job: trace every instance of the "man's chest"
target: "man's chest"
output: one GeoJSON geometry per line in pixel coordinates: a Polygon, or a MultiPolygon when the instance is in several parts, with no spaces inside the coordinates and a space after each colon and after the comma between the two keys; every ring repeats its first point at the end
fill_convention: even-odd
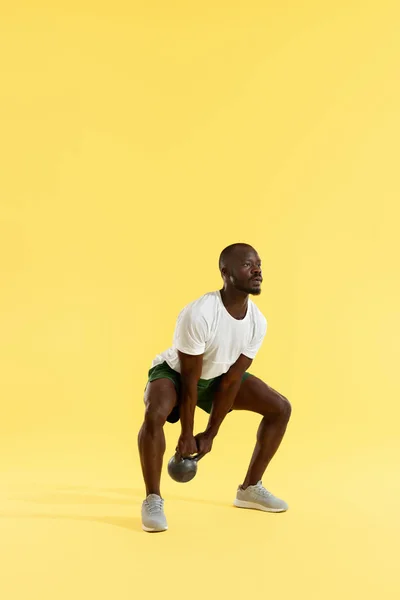
{"type": "Polygon", "coordinates": [[[204,351],[205,358],[209,358],[216,362],[230,362],[237,359],[240,355],[250,344],[252,333],[251,323],[244,323],[240,321],[229,323],[223,321],[218,323],[210,338],[206,343],[205,352],[204,351]]]}

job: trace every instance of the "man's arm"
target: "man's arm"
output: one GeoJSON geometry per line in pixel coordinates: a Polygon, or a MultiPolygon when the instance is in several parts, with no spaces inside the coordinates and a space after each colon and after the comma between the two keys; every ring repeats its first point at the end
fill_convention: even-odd
{"type": "Polygon", "coordinates": [[[199,459],[211,450],[213,440],[217,434],[221,424],[232,407],[241,384],[243,374],[247,371],[253,360],[241,354],[238,359],[222,377],[220,383],[219,387],[215,395],[209,421],[205,432],[196,436],[197,441],[199,448],[199,459]]]}
{"type": "Polygon", "coordinates": [[[215,395],[209,420],[206,431],[214,437],[217,435],[219,428],[224,419],[233,405],[236,396],[240,387],[243,374],[247,371],[253,360],[241,354],[238,359],[222,377],[220,383],[218,390],[215,395]]]}
{"type": "Polygon", "coordinates": [[[203,354],[197,355],[189,355],[178,351],[181,373],[181,387],[180,408],[181,434],[178,444],[178,452],[183,456],[187,456],[197,453],[197,447],[195,439],[193,435],[195,410],[197,402],[197,385],[201,375],[203,360],[203,354]]]}

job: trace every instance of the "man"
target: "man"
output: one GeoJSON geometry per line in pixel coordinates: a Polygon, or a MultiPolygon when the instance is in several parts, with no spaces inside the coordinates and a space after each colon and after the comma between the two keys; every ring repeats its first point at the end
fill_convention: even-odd
{"type": "Polygon", "coordinates": [[[167,525],[160,489],[162,463],[166,445],[163,429],[165,422],[181,422],[181,432],[177,447],[178,454],[183,457],[195,455],[200,459],[212,449],[213,441],[226,415],[232,410],[247,410],[263,415],[257,434],[257,441],[245,479],[238,489],[234,505],[243,508],[251,508],[271,512],[282,512],[288,509],[287,504],[267,491],[260,480],[282,441],[291,413],[291,407],[287,399],[256,377],[247,372],[263,341],[267,327],[266,319],[248,296],[261,294],[262,273],[261,261],[255,249],[247,244],[240,243],[226,247],[220,255],[219,265],[223,281],[223,290],[206,294],[185,307],[178,316],[172,348],[154,358],[145,392],[145,419],[139,434],[139,449],[147,496],[142,507],[142,525],[146,532],[166,531],[167,525]],[[194,437],[194,416],[196,404],[210,415],[206,430],[194,437]]]}

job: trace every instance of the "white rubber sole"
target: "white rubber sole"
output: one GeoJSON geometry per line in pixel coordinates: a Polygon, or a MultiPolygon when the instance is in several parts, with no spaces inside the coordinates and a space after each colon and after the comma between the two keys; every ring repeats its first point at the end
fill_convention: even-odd
{"type": "Polygon", "coordinates": [[[145,526],[142,523],[142,529],[146,532],[154,533],[167,531],[168,529],[168,527],[162,528],[164,529],[149,528],[145,526]]]}
{"type": "Polygon", "coordinates": [[[236,498],[234,502],[234,506],[239,508],[243,508],[257,510],[262,510],[260,511],[275,513],[284,512],[288,509],[281,508],[283,509],[279,509],[269,508],[257,503],[239,500],[236,498]]]}

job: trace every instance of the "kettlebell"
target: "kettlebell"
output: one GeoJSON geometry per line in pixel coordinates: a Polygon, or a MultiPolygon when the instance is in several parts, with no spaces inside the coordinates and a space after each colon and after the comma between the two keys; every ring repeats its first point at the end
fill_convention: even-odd
{"type": "Polygon", "coordinates": [[[192,458],[182,458],[180,455],[176,454],[168,461],[168,472],[170,476],[174,481],[182,483],[187,482],[193,479],[197,472],[197,461],[196,457],[192,458]]]}

